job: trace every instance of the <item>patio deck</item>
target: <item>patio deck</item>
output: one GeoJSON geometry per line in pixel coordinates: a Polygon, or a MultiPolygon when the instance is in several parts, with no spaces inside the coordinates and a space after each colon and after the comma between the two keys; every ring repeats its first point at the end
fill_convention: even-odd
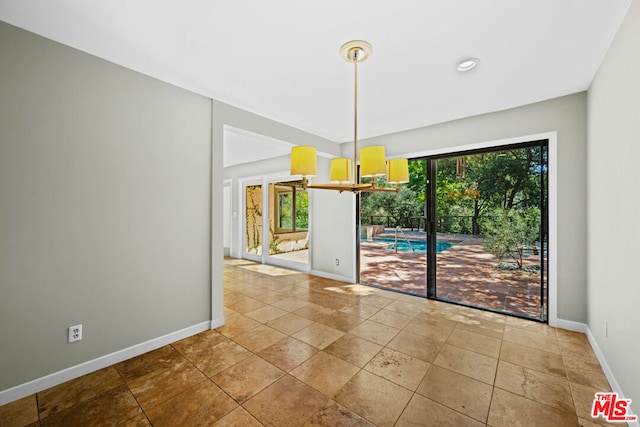
{"type": "MultiPolygon", "coordinates": [[[[540,302],[540,274],[521,271],[501,270],[495,269],[498,259],[486,251],[481,238],[469,237],[437,255],[437,298],[452,301],[533,318],[539,318],[540,302]]],[[[407,252],[397,252],[385,248],[380,243],[362,241],[361,246],[361,269],[360,282],[383,287],[426,297],[426,257],[425,253],[407,252]]],[[[538,257],[532,257],[524,263],[535,266],[539,261],[538,257]]]]}

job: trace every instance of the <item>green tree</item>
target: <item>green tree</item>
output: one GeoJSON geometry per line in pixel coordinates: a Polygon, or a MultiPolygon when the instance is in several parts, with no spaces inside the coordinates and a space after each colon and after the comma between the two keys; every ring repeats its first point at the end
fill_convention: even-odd
{"type": "Polygon", "coordinates": [[[494,220],[487,220],[484,224],[485,234],[484,245],[486,249],[500,260],[510,257],[517,263],[518,268],[522,269],[524,253],[526,249],[535,247],[537,241],[539,237],[540,223],[540,212],[538,208],[530,208],[507,211],[505,209],[500,216],[494,220]]]}

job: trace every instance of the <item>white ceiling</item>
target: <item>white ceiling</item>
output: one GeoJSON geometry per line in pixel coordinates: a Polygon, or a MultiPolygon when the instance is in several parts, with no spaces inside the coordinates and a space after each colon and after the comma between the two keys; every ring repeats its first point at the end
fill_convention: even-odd
{"type": "Polygon", "coordinates": [[[0,0],[0,19],[4,21],[151,76],[338,142],[350,141],[353,132],[352,103],[353,66],[342,60],[337,49],[348,40],[365,39],[373,45],[372,57],[360,65],[359,137],[366,138],[509,108],[587,90],[632,0],[326,0],[313,2],[297,0],[55,0],[0,0]],[[466,57],[478,57],[481,62],[475,70],[464,74],[456,71],[457,62],[466,57]]]}

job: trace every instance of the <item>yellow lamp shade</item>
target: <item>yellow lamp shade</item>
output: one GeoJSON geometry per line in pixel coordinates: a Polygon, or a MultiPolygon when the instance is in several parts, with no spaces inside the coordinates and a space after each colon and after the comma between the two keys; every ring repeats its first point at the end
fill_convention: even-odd
{"type": "Polygon", "coordinates": [[[385,151],[383,146],[371,146],[360,149],[360,176],[365,177],[378,176],[382,176],[386,174],[386,166],[385,151]]]}
{"type": "Polygon", "coordinates": [[[291,167],[290,171],[291,175],[314,176],[317,174],[316,156],[316,148],[309,146],[295,146],[292,148],[291,161],[291,167]]]}
{"type": "Polygon", "coordinates": [[[388,161],[387,178],[387,182],[394,184],[398,184],[405,183],[409,182],[408,164],[408,160],[403,158],[399,158],[395,159],[391,159],[388,161]]]}
{"type": "Polygon", "coordinates": [[[352,181],[352,173],[351,160],[346,158],[336,158],[331,160],[330,179],[331,182],[343,183],[352,181]]]}

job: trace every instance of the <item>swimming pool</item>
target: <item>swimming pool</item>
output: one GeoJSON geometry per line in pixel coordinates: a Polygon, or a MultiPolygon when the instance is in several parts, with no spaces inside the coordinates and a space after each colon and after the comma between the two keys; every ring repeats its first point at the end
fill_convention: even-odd
{"type": "MultiPolygon", "coordinates": [[[[410,246],[405,239],[398,238],[398,251],[412,251],[413,246],[413,251],[418,252],[426,253],[426,240],[410,240],[411,244],[410,246]]],[[[436,253],[439,253],[455,245],[457,242],[438,240],[436,243],[436,253]]],[[[376,242],[388,243],[391,244],[390,249],[395,249],[395,238],[374,237],[373,241],[376,242]]],[[[361,239],[364,241],[367,239],[361,239]]]]}

